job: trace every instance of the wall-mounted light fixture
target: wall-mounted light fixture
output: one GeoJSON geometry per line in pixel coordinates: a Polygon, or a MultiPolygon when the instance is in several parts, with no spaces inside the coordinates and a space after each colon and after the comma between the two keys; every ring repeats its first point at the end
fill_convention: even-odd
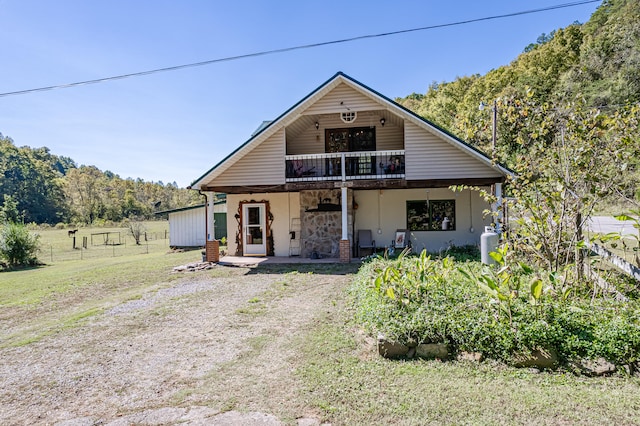
{"type": "Polygon", "coordinates": [[[319,121],[318,123],[316,120],[315,125],[316,130],[320,129],[319,128],[319,121]]]}
{"type": "Polygon", "coordinates": [[[384,126],[386,121],[384,117],[380,119],[380,122],[381,126],[385,127],[384,126]]]}

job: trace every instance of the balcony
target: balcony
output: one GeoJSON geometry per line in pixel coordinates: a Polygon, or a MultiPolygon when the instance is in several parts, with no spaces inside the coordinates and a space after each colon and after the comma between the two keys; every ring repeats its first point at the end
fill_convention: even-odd
{"type": "Polygon", "coordinates": [[[401,179],[405,177],[405,150],[400,150],[387,151],[344,152],[338,153],[293,155],[285,155],[286,169],[286,182],[302,182],[342,180],[393,179],[401,179]]]}

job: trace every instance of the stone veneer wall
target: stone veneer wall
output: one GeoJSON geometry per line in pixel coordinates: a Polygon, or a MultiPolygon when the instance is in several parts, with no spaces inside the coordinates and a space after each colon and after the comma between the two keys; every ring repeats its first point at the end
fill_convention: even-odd
{"type": "MultiPolygon", "coordinates": [[[[309,258],[315,251],[321,258],[340,258],[340,242],[342,234],[341,217],[341,211],[306,211],[318,208],[319,201],[330,199],[329,203],[339,204],[341,200],[341,189],[326,189],[324,190],[306,190],[300,191],[301,240],[302,240],[301,256],[309,258]]],[[[352,209],[353,191],[349,189],[347,198],[348,212],[348,230],[349,239],[351,241],[353,225],[353,213],[352,209]]]]}

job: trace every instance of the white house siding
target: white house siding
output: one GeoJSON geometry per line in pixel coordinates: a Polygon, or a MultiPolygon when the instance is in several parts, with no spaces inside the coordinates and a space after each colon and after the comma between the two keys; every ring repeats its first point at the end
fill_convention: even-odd
{"type": "Polygon", "coordinates": [[[403,136],[403,128],[391,125],[381,126],[379,122],[381,116],[374,111],[360,113],[355,122],[348,124],[344,123],[340,118],[338,113],[323,116],[317,120],[320,126],[317,131],[314,126],[293,138],[287,137],[287,155],[316,154],[325,153],[325,130],[329,129],[372,126],[376,128],[376,150],[400,150],[404,149],[403,136]]]}
{"type": "Polygon", "coordinates": [[[196,247],[205,245],[206,231],[205,206],[182,211],[169,213],[169,223],[170,247],[196,247]]]}
{"type": "Polygon", "coordinates": [[[285,181],[284,157],[285,153],[284,129],[281,129],[231,166],[219,176],[207,184],[210,185],[223,186],[240,185],[256,185],[283,184],[285,181]]]}
{"type": "Polygon", "coordinates": [[[335,88],[304,111],[304,114],[322,114],[338,112],[346,112],[348,107],[352,111],[363,111],[380,109],[379,103],[357,91],[342,82],[335,88]]]}
{"type": "MultiPolygon", "coordinates": [[[[414,251],[420,252],[423,248],[432,252],[439,251],[453,245],[479,244],[484,227],[490,224],[492,218],[484,217],[483,211],[491,207],[474,191],[465,191],[457,193],[445,188],[435,189],[428,189],[430,200],[450,200],[454,199],[456,204],[455,231],[418,231],[410,233],[414,251]]],[[[403,189],[401,190],[376,190],[354,191],[354,199],[358,206],[355,216],[355,236],[358,229],[368,229],[372,230],[376,245],[382,247],[389,246],[394,239],[396,230],[407,228],[406,213],[406,201],[427,200],[427,189],[403,189]]]]}
{"type": "Polygon", "coordinates": [[[457,148],[431,133],[408,121],[405,124],[405,154],[406,170],[405,175],[407,180],[430,179],[471,178],[494,177],[499,177],[501,174],[468,153],[457,148]]]}
{"type": "Polygon", "coordinates": [[[236,243],[236,234],[238,231],[238,223],[235,217],[241,201],[249,201],[253,200],[259,202],[264,200],[269,201],[270,209],[274,219],[271,228],[274,239],[274,256],[289,256],[290,250],[290,230],[292,218],[299,218],[300,214],[300,198],[298,193],[254,193],[252,194],[227,194],[227,230],[228,252],[231,254],[235,254],[237,248],[236,243]]]}

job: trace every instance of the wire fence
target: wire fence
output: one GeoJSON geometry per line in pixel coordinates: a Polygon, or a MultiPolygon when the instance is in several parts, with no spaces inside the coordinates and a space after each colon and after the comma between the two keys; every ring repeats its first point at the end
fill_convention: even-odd
{"type": "Polygon", "coordinates": [[[75,260],[83,260],[144,254],[161,251],[167,251],[169,247],[169,231],[153,232],[144,232],[140,236],[138,245],[132,235],[126,232],[114,231],[94,232],[83,235],[82,234],[71,236],[64,240],[42,241],[39,256],[40,261],[47,263],[52,263],[75,260]]]}

